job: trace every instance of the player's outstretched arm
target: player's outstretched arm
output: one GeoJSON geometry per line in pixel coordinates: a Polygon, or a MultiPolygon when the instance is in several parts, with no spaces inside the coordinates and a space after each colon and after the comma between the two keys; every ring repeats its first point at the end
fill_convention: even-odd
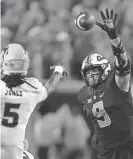
{"type": "Polygon", "coordinates": [[[109,35],[107,36],[109,36],[112,48],[115,58],[115,77],[116,83],[120,89],[126,92],[128,92],[130,87],[130,63],[128,58],[127,55],[126,51],[121,41],[119,36],[117,35],[116,30],[116,25],[117,15],[116,13],[115,15],[113,10],[109,11],[110,10],[106,9],[106,14],[104,14],[102,10],[100,13],[104,23],[102,24],[98,22],[96,22],[97,25],[109,35]]]}
{"type": "Polygon", "coordinates": [[[62,78],[67,76],[67,72],[63,66],[59,65],[56,66],[52,66],[49,68],[54,70],[53,74],[50,78],[44,85],[48,92],[48,95],[52,93],[55,89],[59,83],[62,78]]]}

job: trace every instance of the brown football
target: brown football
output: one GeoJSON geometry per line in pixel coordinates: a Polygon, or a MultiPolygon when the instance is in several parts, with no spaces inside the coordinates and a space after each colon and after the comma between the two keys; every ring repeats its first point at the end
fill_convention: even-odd
{"type": "Polygon", "coordinates": [[[96,22],[95,23],[95,19],[93,15],[87,11],[83,11],[85,12],[82,12],[76,17],[75,22],[76,25],[80,30],[87,31],[93,28],[96,22]]]}

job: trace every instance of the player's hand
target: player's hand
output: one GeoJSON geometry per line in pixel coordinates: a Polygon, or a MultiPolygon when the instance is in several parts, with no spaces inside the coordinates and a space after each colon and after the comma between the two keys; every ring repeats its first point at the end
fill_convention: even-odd
{"type": "Polygon", "coordinates": [[[53,65],[55,66],[50,66],[50,70],[53,70],[55,72],[59,72],[62,76],[63,77],[67,77],[68,73],[64,67],[60,65],[53,65]]]}
{"type": "Polygon", "coordinates": [[[117,15],[118,14],[114,13],[113,9],[109,11],[108,7],[106,10],[106,11],[105,15],[103,11],[100,11],[101,16],[103,20],[103,24],[99,22],[96,22],[96,23],[100,28],[106,32],[111,39],[113,39],[117,38],[116,31],[116,25],[117,15]]]}

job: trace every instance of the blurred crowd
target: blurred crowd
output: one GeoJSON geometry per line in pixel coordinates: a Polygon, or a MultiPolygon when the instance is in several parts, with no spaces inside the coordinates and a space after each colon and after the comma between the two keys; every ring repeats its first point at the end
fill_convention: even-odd
{"type": "Polygon", "coordinates": [[[91,145],[91,136],[93,135],[92,130],[86,121],[83,115],[79,106],[75,105],[69,105],[68,103],[64,103],[58,108],[56,112],[48,112],[44,114],[46,115],[41,115],[38,111],[34,111],[28,123],[26,134],[27,139],[28,137],[29,145],[29,151],[34,155],[35,159],[88,159],[96,159],[96,151],[94,151],[91,145]]]}
{"type": "Polygon", "coordinates": [[[45,115],[42,117],[38,118],[33,128],[35,141],[38,146],[42,148],[43,146],[43,151],[39,150],[39,154],[40,158],[41,159],[41,155],[42,156],[49,159],[87,159],[91,158],[92,154],[91,150],[88,143],[90,138],[91,132],[85,120],[81,114],[79,108],[76,106],[69,106],[69,105],[65,103],[55,112],[50,112],[45,115]],[[44,148],[48,148],[49,149],[46,155],[44,152],[44,148]]]}
{"type": "Polygon", "coordinates": [[[69,78],[74,79],[80,79],[80,68],[82,61],[85,57],[87,55],[93,52],[98,52],[102,54],[106,57],[113,63],[113,56],[110,45],[107,35],[96,26],[92,30],[87,32],[83,32],[78,29],[74,23],[75,17],[82,11],[87,10],[94,15],[97,21],[101,21],[99,11],[106,8],[112,8],[119,14],[117,25],[118,32],[130,56],[133,61],[133,47],[132,43],[133,39],[133,22],[132,18],[133,10],[133,4],[132,0],[70,0],[2,0],[1,3],[1,49],[5,47],[8,43],[15,42],[22,44],[28,51],[30,55],[31,61],[29,76],[33,75],[34,76],[40,79],[46,78],[46,79],[50,76],[49,66],[59,63],[65,66],[69,73],[69,78]]]}

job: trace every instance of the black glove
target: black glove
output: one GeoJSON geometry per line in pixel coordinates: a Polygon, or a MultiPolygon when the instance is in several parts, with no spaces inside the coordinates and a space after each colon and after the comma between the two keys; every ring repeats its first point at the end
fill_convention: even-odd
{"type": "Polygon", "coordinates": [[[117,38],[116,29],[116,24],[117,14],[114,14],[113,8],[110,12],[107,7],[106,11],[106,15],[102,12],[104,11],[100,11],[101,16],[103,20],[104,24],[102,24],[98,22],[95,23],[103,30],[107,33],[110,39],[114,39],[117,38]]]}

